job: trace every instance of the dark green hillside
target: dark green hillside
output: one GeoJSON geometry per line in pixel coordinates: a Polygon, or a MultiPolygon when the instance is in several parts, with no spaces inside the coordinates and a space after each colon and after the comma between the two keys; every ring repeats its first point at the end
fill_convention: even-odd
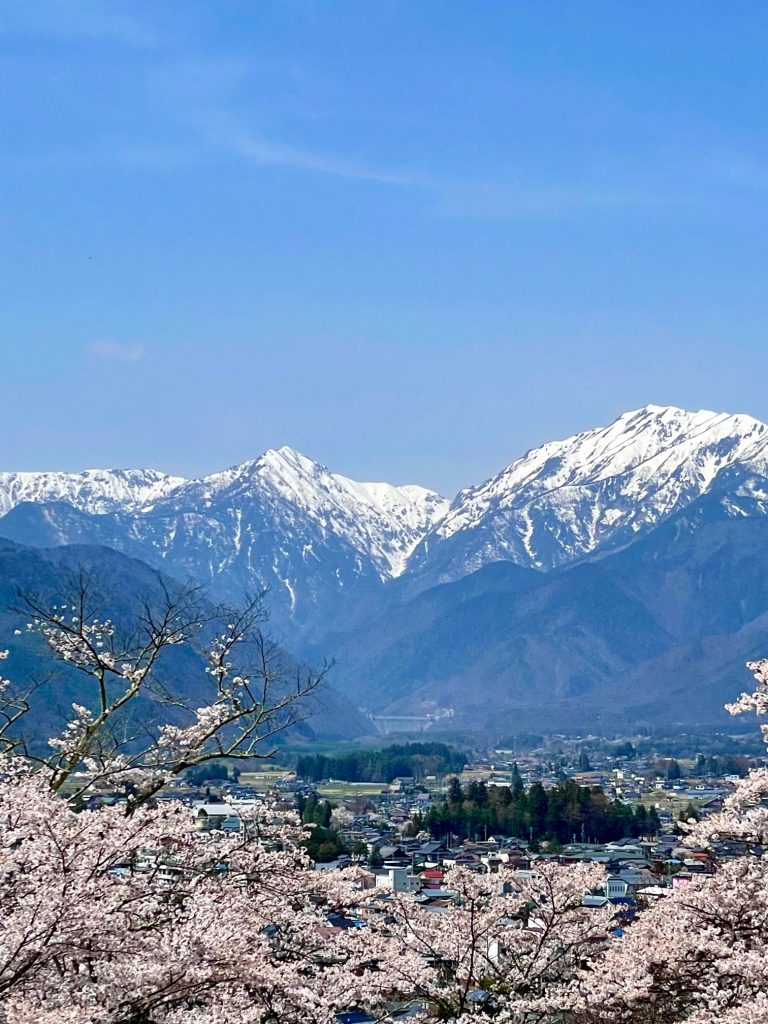
{"type": "Polygon", "coordinates": [[[729,718],[721,708],[750,682],[743,663],[768,651],[768,517],[743,517],[716,494],[710,494],[629,547],[564,570],[540,574],[506,563],[494,563],[463,579],[402,599],[366,625],[365,631],[338,639],[339,684],[361,702],[388,714],[415,712],[426,701],[455,709],[444,727],[481,730],[495,737],[503,730],[609,731],[627,724],[721,727],[729,718]]]}
{"type": "MultiPolygon", "coordinates": [[[[71,703],[87,703],[88,692],[80,672],[53,660],[40,640],[24,628],[28,617],[14,610],[22,605],[19,592],[36,594],[51,602],[61,599],[70,591],[77,574],[83,569],[94,578],[104,599],[104,613],[129,632],[135,625],[135,616],[142,600],[160,600],[160,581],[155,571],[140,561],[103,547],[71,545],[48,549],[33,549],[0,539],[0,650],[8,649],[11,655],[3,664],[3,673],[21,688],[33,683],[40,687],[39,699],[35,701],[35,717],[25,723],[30,742],[40,747],[71,718],[71,703]]],[[[370,732],[370,725],[328,685],[307,710],[308,720],[297,727],[294,738],[321,736],[334,739],[348,739],[370,732]]],[[[210,682],[203,657],[187,647],[168,649],[160,665],[156,680],[171,693],[181,693],[196,707],[210,697],[210,682]]],[[[173,712],[159,707],[151,697],[142,695],[136,702],[133,725],[173,719],[173,712]]],[[[285,655],[285,669],[290,673],[294,663],[285,655]]]]}

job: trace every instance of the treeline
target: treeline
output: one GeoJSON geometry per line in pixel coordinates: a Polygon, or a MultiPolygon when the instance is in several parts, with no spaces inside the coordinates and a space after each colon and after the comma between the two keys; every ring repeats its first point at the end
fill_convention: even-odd
{"type": "Polygon", "coordinates": [[[660,827],[655,809],[648,810],[641,805],[635,810],[620,801],[610,799],[600,787],[583,787],[570,780],[547,790],[538,782],[525,791],[518,778],[512,787],[488,786],[482,782],[471,782],[464,788],[454,779],[444,802],[413,821],[411,830],[427,829],[435,837],[481,838],[493,834],[518,837],[536,843],[547,840],[565,844],[574,841],[605,842],[624,837],[636,837],[657,832],[660,827]]]}
{"type": "Polygon", "coordinates": [[[652,767],[657,776],[665,778],[669,781],[676,781],[685,776],[692,775],[698,777],[733,775],[744,777],[748,774],[751,764],[750,760],[743,756],[730,755],[706,757],[702,754],[698,754],[690,771],[682,769],[677,759],[673,758],[661,758],[653,762],[652,767]]]}
{"type": "Polygon", "coordinates": [[[296,772],[298,777],[310,782],[318,782],[330,778],[351,782],[392,782],[395,778],[412,776],[418,780],[430,775],[461,771],[466,761],[466,755],[443,743],[429,742],[394,745],[376,750],[357,751],[335,755],[330,754],[302,755],[296,761],[296,772]]]}
{"type": "Polygon", "coordinates": [[[704,756],[701,752],[696,757],[693,769],[693,774],[701,776],[711,775],[716,776],[731,774],[746,777],[752,764],[750,759],[741,755],[704,756]]]}

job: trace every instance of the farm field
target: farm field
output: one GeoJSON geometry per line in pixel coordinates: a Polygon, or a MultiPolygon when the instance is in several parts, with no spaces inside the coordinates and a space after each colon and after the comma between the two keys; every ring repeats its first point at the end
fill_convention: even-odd
{"type": "Polygon", "coordinates": [[[320,796],[328,798],[340,798],[356,796],[379,796],[387,787],[387,783],[363,782],[359,783],[336,780],[329,780],[328,782],[317,786],[317,791],[320,796]]]}

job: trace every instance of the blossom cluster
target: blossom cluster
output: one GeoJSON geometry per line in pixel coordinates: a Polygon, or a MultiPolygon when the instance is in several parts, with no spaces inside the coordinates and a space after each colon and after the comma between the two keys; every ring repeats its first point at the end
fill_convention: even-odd
{"type": "MultiPolygon", "coordinates": [[[[768,1024],[768,861],[761,856],[768,841],[768,769],[755,770],[730,794],[721,811],[690,827],[688,842],[706,845],[725,838],[739,841],[745,853],[664,896],[617,930],[613,907],[585,906],[584,896],[601,884],[601,868],[536,861],[531,871],[484,874],[456,867],[444,877],[451,903],[436,912],[408,894],[384,891],[364,870],[317,871],[302,846],[303,831],[295,816],[258,804],[247,812],[237,833],[195,832],[186,806],[160,797],[168,779],[215,756],[257,756],[264,739],[285,726],[284,710],[313,688],[318,676],[293,691],[274,690],[269,646],[257,644],[263,666],[254,676],[235,669],[237,648],[258,610],[231,621],[210,645],[207,670],[215,691],[209,704],[183,708],[182,724],[165,724],[145,746],[122,742],[114,726],[124,708],[145,688],[163,648],[189,636],[174,613],[161,616],[136,649],[121,648],[111,619],[87,617],[80,604],[56,606],[29,623],[59,659],[79,669],[93,683],[93,702],[73,705],[73,717],[50,743],[49,755],[6,756],[0,764],[0,1022],[35,1024],[332,1024],[340,1013],[360,1009],[382,1022],[396,1010],[412,1009],[418,1018],[477,1024],[768,1024]],[[126,798],[115,806],[83,810],[81,797],[105,780],[126,798]]],[[[757,686],[728,707],[733,712],[768,713],[768,660],[750,663],[757,686]]],[[[9,726],[28,706],[2,677],[0,700],[9,726]]],[[[335,823],[349,822],[348,813],[336,811],[335,823]]]]}

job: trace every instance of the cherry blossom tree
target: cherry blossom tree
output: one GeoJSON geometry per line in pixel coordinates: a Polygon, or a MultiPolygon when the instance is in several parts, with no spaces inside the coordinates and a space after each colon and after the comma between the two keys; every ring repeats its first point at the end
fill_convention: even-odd
{"type": "MultiPolygon", "coordinates": [[[[14,688],[10,661],[0,654],[0,737],[5,751],[0,769],[0,1021],[12,1024],[329,1024],[341,1010],[363,1009],[382,1022],[397,1008],[411,1007],[422,1019],[481,1024],[768,1024],[768,868],[762,854],[768,839],[768,770],[756,770],[738,785],[721,812],[690,824],[688,842],[717,849],[724,839],[739,842],[743,855],[716,864],[716,870],[666,894],[619,934],[612,923],[613,908],[584,907],[583,896],[602,882],[597,866],[564,867],[541,858],[529,872],[452,870],[446,876],[447,903],[431,909],[411,895],[373,887],[363,870],[317,871],[302,846],[303,830],[295,815],[260,804],[243,816],[237,833],[195,831],[188,806],[167,798],[164,787],[187,768],[217,757],[258,757],[270,753],[276,734],[305,715],[304,704],[322,682],[325,670],[291,669],[262,632],[263,613],[258,599],[214,628],[193,591],[164,592],[160,604],[145,605],[130,636],[99,610],[87,585],[77,599],[48,606],[31,600],[29,627],[58,659],[83,674],[89,695],[44,755],[29,745],[22,728],[38,696],[33,688],[14,688]],[[205,702],[193,703],[164,686],[157,667],[171,651],[205,644],[205,702]],[[131,731],[125,711],[147,694],[174,719],[131,731]],[[95,811],[83,804],[90,790],[123,787],[123,801],[95,811]]],[[[730,707],[732,712],[768,712],[768,660],[750,664],[758,685],[730,707]]]]}
{"type": "Polygon", "coordinates": [[[22,727],[30,709],[31,691],[14,688],[8,680],[0,680],[0,749],[21,753],[49,776],[51,788],[76,799],[97,785],[129,786],[128,811],[145,802],[185,770],[215,758],[266,758],[275,753],[270,741],[308,715],[308,700],[322,688],[329,664],[315,670],[290,661],[262,628],[266,618],[262,594],[248,599],[240,610],[208,608],[197,587],[172,587],[158,574],[153,594],[144,600],[127,626],[120,627],[103,611],[106,601],[96,581],[82,572],[65,598],[50,602],[29,594],[23,596],[22,610],[27,613],[26,632],[39,636],[55,660],[77,671],[86,684],[86,700],[72,705],[72,716],[60,734],[49,741],[50,754],[41,757],[22,727]],[[203,678],[188,681],[188,689],[199,696],[199,706],[192,702],[188,692],[170,691],[160,672],[167,657],[180,650],[204,658],[203,678]],[[148,697],[153,707],[173,716],[173,722],[151,721],[146,710],[148,697]],[[78,786],[74,773],[86,770],[86,781],[78,786]],[[144,713],[137,716],[134,709],[144,700],[144,713]]]}
{"type": "Polygon", "coordinates": [[[390,908],[409,950],[418,955],[388,965],[400,988],[418,995],[439,1019],[453,1021],[471,1014],[472,1020],[497,1018],[529,1024],[551,1019],[551,1004],[544,998],[550,987],[573,975],[596,943],[605,942],[615,908],[595,910],[581,905],[584,895],[603,881],[604,871],[593,864],[566,868],[542,860],[532,872],[516,872],[506,868],[492,874],[480,874],[466,868],[454,868],[446,874],[444,885],[456,902],[443,913],[421,905],[408,896],[397,896],[390,908]]]}
{"type": "MultiPolygon", "coordinates": [[[[708,846],[716,853],[718,843],[728,839],[742,844],[743,855],[718,863],[712,875],[696,876],[643,912],[620,939],[613,940],[558,990],[552,989],[547,995],[552,1012],[578,1024],[764,1024],[768,1021],[768,865],[762,855],[768,836],[768,770],[759,768],[739,783],[721,811],[689,826],[688,843],[708,846]]],[[[735,714],[751,711],[763,717],[768,711],[768,659],[748,664],[758,683],[753,691],[743,695],[727,709],[735,714]]],[[[768,726],[762,725],[763,735],[768,739],[768,726]]]]}
{"type": "Polygon", "coordinates": [[[77,813],[50,789],[44,776],[17,762],[8,762],[0,788],[0,1018],[14,1024],[209,1024],[257,1022],[328,1022],[339,1010],[362,1004],[376,1009],[399,992],[379,963],[395,957],[398,943],[390,936],[353,930],[338,932],[328,926],[328,910],[345,911],[361,898],[356,878],[314,871],[299,843],[302,834],[295,821],[274,822],[265,807],[255,810],[239,835],[191,832],[189,809],[177,802],[138,806],[129,816],[118,806],[77,813]]]}
{"type": "Polygon", "coordinates": [[[201,616],[195,592],[162,590],[162,601],[143,606],[137,627],[128,636],[95,607],[99,603],[90,581],[83,580],[76,599],[49,606],[28,597],[29,631],[40,635],[54,656],[83,674],[90,687],[91,703],[73,706],[73,717],[45,757],[33,751],[17,728],[33,707],[34,692],[16,689],[3,673],[0,689],[4,712],[0,729],[5,750],[0,768],[0,1020],[22,1024],[182,1024],[245,1024],[264,1021],[330,1021],[338,1010],[361,1004],[375,1008],[399,994],[379,964],[392,958],[396,936],[328,927],[329,911],[343,914],[359,900],[360,879],[316,872],[301,845],[304,834],[294,815],[275,815],[263,804],[248,811],[237,834],[195,832],[189,808],[177,801],[157,800],[164,785],[187,768],[217,757],[264,757],[272,753],[271,739],[305,715],[302,703],[319,688],[325,674],[298,667],[287,677],[283,658],[259,629],[263,619],[260,598],[250,602],[210,638],[206,654],[209,703],[195,708],[161,686],[154,674],[167,649],[197,643],[211,620],[201,616]],[[177,722],[133,733],[124,731],[124,711],[145,692],[177,714],[177,722]],[[104,786],[127,789],[122,803],[96,810],[83,809],[81,797],[104,786]]]}
{"type": "Polygon", "coordinates": [[[83,674],[90,687],[91,703],[74,706],[74,716],[44,757],[16,739],[15,727],[31,709],[34,697],[3,679],[5,755],[0,770],[0,1013],[9,1024],[329,1024],[340,1010],[363,1009],[384,1021],[395,1006],[454,1021],[473,1019],[541,1020],[547,987],[571,975],[608,925],[601,915],[580,906],[583,893],[598,880],[595,869],[563,870],[546,864],[528,879],[509,875],[478,876],[460,868],[448,876],[454,900],[443,915],[422,908],[413,898],[370,888],[371,878],[360,870],[316,871],[302,846],[303,831],[296,817],[259,804],[243,818],[237,834],[194,831],[189,808],[161,794],[165,784],[186,769],[213,757],[257,756],[269,752],[273,736],[301,716],[301,702],[314,693],[324,674],[301,669],[287,681],[260,631],[261,609],[252,603],[210,637],[206,663],[211,702],[193,709],[156,684],[155,672],[167,649],[197,642],[203,627],[191,593],[168,594],[161,609],[145,607],[137,630],[127,640],[110,618],[97,612],[85,587],[78,599],[50,607],[33,601],[29,630],[40,635],[54,656],[83,674]],[[123,710],[147,691],[157,696],[160,707],[186,713],[187,721],[157,726],[140,735],[120,731],[123,710]],[[81,798],[104,786],[126,789],[123,802],[91,810],[81,798]],[[242,647],[255,656],[256,671],[243,669],[242,647]]]}

